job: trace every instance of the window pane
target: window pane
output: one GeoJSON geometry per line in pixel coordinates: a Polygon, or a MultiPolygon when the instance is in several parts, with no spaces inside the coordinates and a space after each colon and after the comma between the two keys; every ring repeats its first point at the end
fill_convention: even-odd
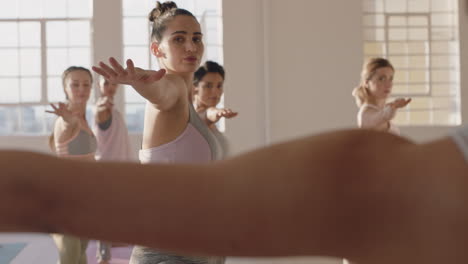
{"type": "Polygon", "coordinates": [[[132,59],[136,67],[144,68],[144,69],[149,67],[149,48],[145,46],[143,47],[126,47],[124,50],[124,56],[125,60],[128,59],[132,59]]]}
{"type": "MultiPolygon", "coordinates": [[[[123,0],[123,12],[124,16],[142,16],[146,17],[149,13],[155,6],[155,2],[151,1],[145,1],[127,0],[123,0]]],[[[177,1],[177,3],[180,7],[180,1],[177,1]]]]}
{"type": "Polygon", "coordinates": [[[408,86],[403,84],[401,85],[394,85],[392,89],[392,93],[395,95],[400,94],[407,94],[408,92],[408,86]]]}
{"type": "Polygon", "coordinates": [[[412,85],[408,86],[408,93],[413,94],[428,94],[429,92],[429,87],[426,85],[412,85]]]}
{"type": "Polygon", "coordinates": [[[437,108],[451,109],[454,104],[453,103],[452,98],[448,97],[441,97],[439,98],[434,98],[433,101],[433,105],[436,109],[437,108]]]}
{"type": "Polygon", "coordinates": [[[25,47],[40,47],[41,45],[41,27],[39,22],[22,22],[19,24],[20,40],[20,46],[25,47]]]}
{"type": "Polygon", "coordinates": [[[40,102],[41,98],[41,79],[39,78],[24,78],[20,80],[21,90],[21,102],[40,102]]]}
{"type": "Polygon", "coordinates": [[[409,12],[429,12],[430,10],[430,0],[410,0],[412,1],[408,1],[408,4],[409,12]]]}
{"type": "Polygon", "coordinates": [[[28,106],[26,107],[22,107],[21,110],[22,125],[21,132],[28,134],[39,134],[45,132],[44,130],[45,108],[44,106],[28,106]]]}
{"type": "Polygon", "coordinates": [[[408,33],[406,28],[392,28],[390,29],[389,30],[389,40],[392,41],[396,41],[407,40],[407,35],[408,33]]]}
{"type": "MultiPolygon", "coordinates": [[[[214,16],[210,16],[205,18],[205,24],[207,29],[208,29],[216,30],[221,33],[222,30],[220,30],[222,27],[222,18],[217,16],[213,17],[214,16]]],[[[383,25],[384,21],[384,17],[381,15],[377,15],[379,16],[369,16],[375,25],[383,25]]]]}
{"type": "Polygon", "coordinates": [[[432,73],[432,81],[435,82],[444,82],[442,83],[456,82],[455,78],[455,74],[448,70],[433,70],[432,73]]]}
{"type": "Polygon", "coordinates": [[[71,46],[90,46],[91,39],[90,24],[88,21],[72,21],[68,23],[69,43],[67,43],[71,46]]]}
{"type": "Polygon", "coordinates": [[[0,107],[0,135],[10,135],[18,132],[19,131],[18,124],[18,108],[16,107],[0,107]]]}
{"type": "Polygon", "coordinates": [[[15,1],[19,1],[19,17],[22,18],[38,18],[42,17],[42,2],[37,0],[17,0],[15,1]]]}
{"type": "Polygon", "coordinates": [[[432,88],[432,94],[435,96],[444,96],[453,95],[452,86],[448,85],[433,85],[432,88]]]}
{"type": "Polygon", "coordinates": [[[148,45],[150,36],[149,25],[146,18],[124,18],[124,45],[148,45]]]}
{"type": "Polygon", "coordinates": [[[3,18],[7,19],[12,18],[17,18],[18,14],[17,5],[17,1],[5,0],[0,0],[0,6],[3,8],[0,8],[0,17],[3,18]]]}
{"type": "Polygon", "coordinates": [[[454,30],[451,28],[446,27],[448,28],[433,28],[432,31],[432,39],[435,40],[450,40],[455,39],[455,38],[454,30]]]}
{"type": "Polygon", "coordinates": [[[458,54],[459,49],[458,47],[458,43],[451,41],[435,41],[430,45],[432,45],[431,48],[433,53],[447,53],[458,54]]]}
{"type": "Polygon", "coordinates": [[[61,75],[64,70],[70,66],[68,62],[68,58],[67,49],[59,48],[52,48],[47,50],[47,57],[48,63],[47,67],[48,75],[61,75]]]}
{"type": "Polygon", "coordinates": [[[3,63],[0,63],[0,76],[15,76],[19,75],[19,66],[18,62],[19,62],[18,50],[14,49],[0,49],[0,61],[3,63]]]}
{"type": "Polygon", "coordinates": [[[208,12],[216,14],[219,8],[220,3],[218,1],[210,0],[198,0],[193,2],[195,2],[195,11],[194,11],[196,15],[203,15],[203,14],[208,12]]]}
{"type": "Polygon", "coordinates": [[[64,102],[66,98],[64,92],[62,84],[62,81],[60,77],[49,77],[48,80],[48,101],[51,102],[60,102],[58,101],[64,102]]]}
{"type": "Polygon", "coordinates": [[[429,68],[429,62],[426,56],[412,56],[410,57],[409,58],[409,67],[412,68],[421,69],[425,69],[429,68]]]}
{"type": "Polygon", "coordinates": [[[454,16],[451,14],[432,14],[432,20],[431,22],[433,26],[453,26],[455,23],[454,16]]]}
{"type": "Polygon", "coordinates": [[[41,74],[41,50],[39,49],[21,49],[20,52],[21,75],[34,76],[40,76],[41,74]]]}
{"type": "Polygon", "coordinates": [[[195,8],[196,0],[179,0],[181,1],[177,1],[177,5],[180,7],[193,12],[194,14],[195,15],[199,15],[194,12],[195,8]]]}
{"type": "Polygon", "coordinates": [[[454,4],[452,0],[447,1],[435,0],[431,0],[431,5],[432,11],[450,11],[454,9],[454,4]]]}
{"type": "Polygon", "coordinates": [[[18,103],[20,102],[19,97],[20,92],[19,87],[19,81],[18,79],[8,78],[0,78],[0,103],[18,103]]]}
{"type": "Polygon", "coordinates": [[[71,48],[73,49],[69,49],[69,66],[73,65],[80,66],[87,68],[89,68],[91,65],[90,51],[89,48],[71,48]]]}
{"type": "Polygon", "coordinates": [[[18,23],[12,22],[0,22],[0,30],[2,37],[1,35],[0,42],[0,47],[14,47],[18,46],[18,23]]]}
{"type": "Polygon", "coordinates": [[[145,108],[145,104],[127,104],[126,107],[126,121],[129,132],[142,132],[143,130],[143,125],[145,108]]]}
{"type": "Polygon", "coordinates": [[[43,0],[44,2],[44,17],[49,18],[58,18],[58,17],[62,18],[66,17],[67,12],[66,8],[67,2],[66,0],[43,0]]]}
{"type": "Polygon", "coordinates": [[[47,37],[47,46],[52,47],[64,47],[66,46],[68,42],[67,35],[67,22],[59,21],[56,21],[52,22],[47,22],[46,27],[47,37]]]}
{"type": "Polygon", "coordinates": [[[411,26],[428,26],[428,18],[426,17],[409,17],[408,20],[408,24],[411,26]]]}
{"type": "MultiPolygon", "coordinates": [[[[385,24],[385,19],[383,15],[365,15],[363,18],[363,24],[366,26],[384,26],[385,24]]],[[[208,22],[208,27],[212,27],[211,26],[208,22]]]]}
{"type": "Polygon", "coordinates": [[[75,18],[88,18],[92,16],[92,1],[90,0],[82,0],[78,1],[74,0],[67,0],[68,2],[68,17],[75,18]]]}
{"type": "Polygon", "coordinates": [[[129,103],[142,103],[146,102],[146,99],[144,98],[134,90],[135,89],[129,86],[124,86],[125,101],[129,103]]]}
{"type": "Polygon", "coordinates": [[[385,39],[385,33],[383,29],[365,29],[364,32],[364,39],[367,41],[384,41],[385,39]]]}
{"type": "Polygon", "coordinates": [[[376,12],[380,13],[384,11],[384,4],[383,0],[364,0],[364,4],[363,4],[365,13],[366,12],[376,12]]]}
{"type": "Polygon", "coordinates": [[[223,51],[221,47],[213,46],[208,46],[207,49],[206,59],[209,60],[210,60],[223,64],[223,51]]]}
{"type": "Polygon", "coordinates": [[[409,40],[429,40],[428,28],[410,28],[409,31],[409,40]]]}
{"type": "Polygon", "coordinates": [[[408,43],[408,49],[410,54],[417,55],[421,54],[422,55],[429,53],[429,49],[427,44],[428,43],[424,41],[422,42],[412,42],[408,43]]]}
{"type": "Polygon", "coordinates": [[[386,1],[385,2],[385,8],[387,12],[392,13],[403,13],[407,12],[407,5],[406,0],[388,0],[386,1]]]}
{"type": "Polygon", "coordinates": [[[381,42],[366,42],[364,45],[364,53],[370,55],[383,56],[381,55],[385,54],[385,44],[381,42]]]}
{"type": "Polygon", "coordinates": [[[216,30],[208,30],[206,33],[205,37],[204,35],[204,41],[205,45],[220,45],[222,41],[216,30]]]}
{"type": "Polygon", "coordinates": [[[396,71],[396,72],[394,76],[394,83],[397,84],[406,84],[408,80],[408,72],[406,71],[396,71]]]}
{"type": "Polygon", "coordinates": [[[392,42],[394,43],[389,43],[389,53],[392,54],[407,54],[407,43],[401,42],[392,42]]]}
{"type": "Polygon", "coordinates": [[[427,71],[424,71],[414,70],[409,72],[409,82],[412,83],[425,83],[429,81],[428,75],[427,71]]]}
{"type": "Polygon", "coordinates": [[[432,66],[435,68],[453,68],[458,67],[457,58],[454,56],[432,56],[432,66]]]}
{"type": "Polygon", "coordinates": [[[391,16],[389,19],[389,25],[392,26],[407,26],[407,17],[401,16],[391,16]]]}
{"type": "MultiPolygon", "coordinates": [[[[393,64],[395,68],[399,69],[403,68],[407,68],[408,66],[408,60],[406,56],[393,56],[389,58],[392,63],[393,64]]],[[[398,76],[399,72],[397,69],[397,74],[398,76]]]]}

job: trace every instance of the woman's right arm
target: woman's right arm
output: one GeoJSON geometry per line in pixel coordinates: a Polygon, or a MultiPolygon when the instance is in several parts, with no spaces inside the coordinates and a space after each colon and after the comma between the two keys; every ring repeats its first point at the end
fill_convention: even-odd
{"type": "Polygon", "coordinates": [[[173,165],[148,165],[105,163],[96,164],[63,160],[30,153],[0,152],[0,165],[2,172],[0,179],[0,210],[7,217],[0,218],[0,231],[32,231],[70,233],[78,236],[140,244],[172,251],[213,255],[256,256],[311,255],[347,257],[360,263],[441,263],[448,259],[455,264],[454,256],[468,257],[464,242],[468,236],[468,217],[467,200],[468,187],[467,166],[459,151],[449,138],[424,145],[418,145],[393,135],[366,130],[327,133],[269,147],[225,161],[205,166],[173,165]],[[110,217],[114,221],[102,223],[102,217],[110,217]],[[102,189],[109,181],[113,182],[112,188],[102,189]]]}
{"type": "Polygon", "coordinates": [[[75,132],[79,125],[79,117],[68,110],[67,105],[63,103],[58,103],[58,105],[50,104],[54,111],[46,111],[46,112],[54,114],[58,116],[57,120],[55,121],[53,133],[54,133],[54,144],[56,145],[60,143],[64,142],[68,140],[72,137],[74,132],[75,132]]]}
{"type": "Polygon", "coordinates": [[[172,109],[183,96],[186,96],[187,91],[185,82],[181,77],[171,74],[166,74],[165,70],[155,71],[142,69],[134,67],[132,60],[127,60],[127,64],[125,69],[113,58],[109,59],[110,66],[100,61],[99,67],[93,67],[93,70],[97,73],[103,76],[110,81],[121,84],[126,84],[131,86],[143,97],[153,104],[157,110],[164,111],[172,109]]]}
{"type": "Polygon", "coordinates": [[[361,123],[360,128],[374,129],[384,131],[388,130],[389,126],[389,122],[392,120],[396,113],[396,109],[392,107],[387,105],[381,110],[376,109],[367,107],[361,111],[361,123]]]}

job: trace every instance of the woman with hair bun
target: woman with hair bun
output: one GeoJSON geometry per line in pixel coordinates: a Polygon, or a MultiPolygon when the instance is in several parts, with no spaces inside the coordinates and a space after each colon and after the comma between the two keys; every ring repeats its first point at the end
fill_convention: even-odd
{"type": "Polygon", "coordinates": [[[226,139],[216,126],[216,123],[223,117],[228,119],[236,117],[238,113],[233,111],[229,108],[218,108],[217,106],[220,102],[222,96],[224,92],[225,69],[217,63],[212,61],[207,61],[194,73],[193,90],[193,103],[196,110],[208,126],[217,137],[221,144],[224,153],[226,156],[229,152],[228,143],[226,139]]]}
{"type": "MultiPolygon", "coordinates": [[[[152,34],[151,53],[157,58],[161,71],[144,70],[133,66],[133,62],[128,60],[125,70],[113,57],[109,60],[110,66],[102,62],[93,69],[111,82],[131,85],[142,96],[147,99],[142,147],[139,153],[140,163],[208,163],[214,160],[219,160],[223,155],[219,140],[200,117],[191,102],[194,73],[199,67],[204,50],[203,36],[199,22],[192,13],[184,9],[178,8],[174,2],[168,1],[163,3],[157,2],[155,8],[149,13],[149,19],[152,23],[152,34]]],[[[138,246],[134,248],[130,263],[135,264],[164,263],[168,264],[177,263],[222,263],[224,258],[197,256],[182,256],[138,246]]],[[[160,215],[164,217],[165,212],[161,210],[160,215]]],[[[187,221],[194,221],[197,219],[187,219],[187,221]]]]}
{"type": "Polygon", "coordinates": [[[372,58],[363,65],[363,69],[361,75],[360,85],[354,89],[352,94],[355,98],[357,104],[360,109],[357,118],[359,127],[363,128],[374,129],[380,131],[386,131],[398,135],[400,134],[399,130],[391,121],[395,116],[398,109],[406,107],[412,99],[398,98],[389,103],[386,102],[392,91],[393,83],[393,79],[395,71],[393,66],[387,59],[381,58],[372,58]]]}

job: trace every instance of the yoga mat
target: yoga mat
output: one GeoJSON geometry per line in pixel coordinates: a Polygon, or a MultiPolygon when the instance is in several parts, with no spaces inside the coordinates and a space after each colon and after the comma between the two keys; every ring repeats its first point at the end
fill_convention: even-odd
{"type": "Polygon", "coordinates": [[[0,243],[0,264],[10,264],[10,263],[24,248],[27,244],[25,243],[0,243]]]}

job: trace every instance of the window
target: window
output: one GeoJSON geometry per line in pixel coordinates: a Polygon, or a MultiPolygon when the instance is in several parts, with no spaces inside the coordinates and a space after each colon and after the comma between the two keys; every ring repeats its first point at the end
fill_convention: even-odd
{"type": "MultiPolygon", "coordinates": [[[[154,8],[155,2],[147,0],[123,0],[124,59],[131,58],[137,67],[146,68],[158,69],[158,65],[155,59],[150,53],[150,23],[147,17],[150,11],[154,8]]],[[[190,11],[196,16],[202,27],[204,34],[205,51],[204,60],[212,60],[222,64],[223,62],[222,37],[222,25],[221,0],[179,0],[177,3],[178,7],[186,9],[190,11]]],[[[145,101],[142,97],[131,88],[125,88],[125,110],[127,125],[130,132],[141,132],[143,128],[143,124],[145,101]]]]}
{"type": "Polygon", "coordinates": [[[393,92],[393,97],[410,97],[414,99],[407,108],[400,111],[396,118],[396,122],[401,125],[459,125],[461,121],[460,90],[460,64],[458,14],[458,0],[364,0],[364,6],[363,24],[364,28],[364,53],[366,58],[379,56],[388,58],[392,62],[396,69],[393,92]]]}
{"type": "Polygon", "coordinates": [[[63,101],[65,98],[61,82],[61,74],[69,65],[77,65],[87,67],[91,66],[91,32],[92,0],[81,1],[63,0],[19,0],[15,1],[2,1],[2,7],[0,11],[0,31],[2,35],[0,41],[0,90],[0,135],[25,134],[41,134],[50,133],[54,116],[44,112],[50,102],[63,101]]]}

